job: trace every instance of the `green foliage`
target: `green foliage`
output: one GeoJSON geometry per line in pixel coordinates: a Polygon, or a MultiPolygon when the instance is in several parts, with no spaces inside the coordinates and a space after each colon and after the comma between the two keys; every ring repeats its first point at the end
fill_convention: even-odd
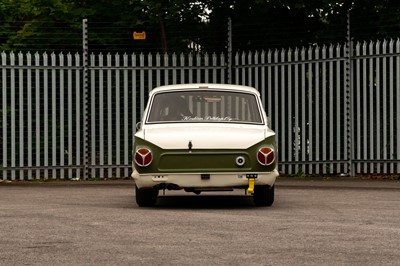
{"type": "Polygon", "coordinates": [[[55,48],[60,49],[73,45],[74,49],[80,47],[77,39],[81,40],[81,17],[85,17],[91,13],[91,9],[83,10],[78,6],[80,2],[57,0],[22,0],[18,1],[14,0],[0,0],[0,19],[2,22],[0,28],[0,45],[3,50],[31,48],[38,48],[38,50],[42,50],[55,48]]]}
{"type": "Polygon", "coordinates": [[[294,175],[295,177],[300,178],[305,178],[306,176],[306,175],[303,170],[301,166],[299,166],[298,169],[297,173],[294,175]]]}

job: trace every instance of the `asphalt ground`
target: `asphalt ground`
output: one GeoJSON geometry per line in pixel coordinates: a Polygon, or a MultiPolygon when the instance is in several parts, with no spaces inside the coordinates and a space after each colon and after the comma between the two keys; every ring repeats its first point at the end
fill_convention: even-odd
{"type": "Polygon", "coordinates": [[[393,181],[339,180],[302,180],[278,179],[276,189],[275,202],[272,207],[255,207],[251,198],[241,191],[212,193],[197,195],[185,193],[181,191],[167,192],[165,196],[160,196],[157,206],[153,208],[138,208],[134,198],[134,183],[130,180],[23,182],[0,182],[0,265],[400,265],[400,182],[393,181]]]}

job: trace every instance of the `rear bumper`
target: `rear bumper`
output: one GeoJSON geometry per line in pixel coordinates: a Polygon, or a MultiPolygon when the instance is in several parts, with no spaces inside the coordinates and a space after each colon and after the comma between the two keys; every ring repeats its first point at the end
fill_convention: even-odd
{"type": "Polygon", "coordinates": [[[154,174],[139,174],[136,170],[131,174],[138,188],[146,188],[163,185],[164,184],[171,184],[178,188],[236,188],[248,186],[249,181],[245,174],[257,174],[257,178],[255,180],[255,185],[268,185],[272,186],[279,175],[277,169],[270,172],[265,172],[257,173],[253,172],[245,173],[236,172],[224,173],[209,173],[209,179],[201,179],[201,173],[188,173],[170,174],[172,173],[164,174],[160,173],[154,174]]]}

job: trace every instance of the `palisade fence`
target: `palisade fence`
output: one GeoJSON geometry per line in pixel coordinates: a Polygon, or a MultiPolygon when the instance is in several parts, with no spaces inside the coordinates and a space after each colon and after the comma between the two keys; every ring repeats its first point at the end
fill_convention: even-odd
{"type": "Polygon", "coordinates": [[[339,44],[326,46],[284,50],[239,53],[232,56],[219,54],[89,54],[87,63],[81,54],[15,53],[1,53],[0,144],[0,180],[28,180],[42,178],[54,179],[128,177],[131,172],[131,154],[135,124],[139,121],[144,109],[149,91],[156,86],[167,84],[192,83],[229,83],[253,86],[259,90],[273,129],[278,136],[280,172],[286,174],[325,174],[400,173],[400,41],[396,40],[359,43],[349,46],[339,44]]]}

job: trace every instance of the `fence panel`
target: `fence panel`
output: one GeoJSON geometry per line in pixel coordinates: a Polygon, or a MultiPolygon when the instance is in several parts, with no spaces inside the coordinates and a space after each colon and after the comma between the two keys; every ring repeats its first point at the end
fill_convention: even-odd
{"type": "Polygon", "coordinates": [[[345,110],[345,67],[344,46],[337,45],[328,47],[314,47],[291,50],[273,51],[259,53],[239,54],[235,55],[234,71],[236,84],[254,85],[261,92],[267,113],[272,121],[272,128],[276,132],[279,148],[279,159],[281,166],[281,172],[285,173],[296,174],[310,173],[315,174],[332,174],[345,173],[347,163],[346,127],[344,123],[346,117],[345,110]],[[261,84],[260,88],[255,84],[261,84]],[[262,62],[256,64],[252,62],[262,62]]]}
{"type": "Polygon", "coordinates": [[[91,178],[122,177],[129,177],[131,169],[131,151],[136,122],[141,119],[150,90],[156,86],[170,84],[194,82],[222,82],[225,70],[224,63],[224,57],[213,54],[211,57],[206,54],[202,56],[198,55],[161,55],[143,54],[121,55],[101,54],[97,55],[91,54],[90,59],[89,71],[90,89],[90,144],[90,170],[91,178]]]}
{"type": "Polygon", "coordinates": [[[389,42],[385,40],[382,42],[357,43],[355,49],[355,57],[354,55],[355,66],[354,70],[355,80],[353,95],[355,100],[354,109],[354,139],[355,145],[354,158],[357,173],[375,173],[379,174],[400,173],[400,142],[399,138],[400,122],[400,112],[399,108],[400,102],[400,41],[390,40],[389,42]]]}
{"type": "Polygon", "coordinates": [[[42,178],[72,178],[80,175],[81,160],[80,155],[80,126],[81,122],[80,105],[81,83],[79,62],[81,58],[77,54],[74,61],[70,54],[49,55],[45,53],[41,55],[37,53],[33,56],[29,53],[10,54],[2,53],[2,69],[1,73],[2,93],[1,98],[2,124],[2,147],[1,154],[2,160],[1,179],[20,180],[42,178]],[[65,58],[67,58],[67,65],[65,65],[65,58]],[[74,94],[73,87],[77,87],[74,94]]]}

